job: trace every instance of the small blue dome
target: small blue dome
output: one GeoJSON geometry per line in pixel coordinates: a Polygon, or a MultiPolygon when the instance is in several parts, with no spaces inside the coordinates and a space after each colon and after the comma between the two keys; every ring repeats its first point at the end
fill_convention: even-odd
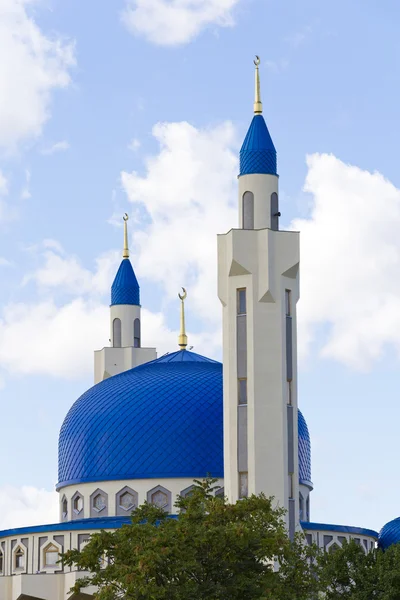
{"type": "Polygon", "coordinates": [[[298,445],[299,467],[299,483],[306,485],[312,489],[313,485],[311,481],[311,444],[310,437],[306,421],[300,410],[298,410],[298,445]]]}
{"type": "Polygon", "coordinates": [[[383,527],[379,533],[378,540],[378,547],[384,550],[392,545],[400,542],[400,517],[389,522],[383,527]]]}
{"type": "Polygon", "coordinates": [[[67,414],[61,429],[59,439],[59,488],[74,483],[126,479],[151,478],[204,478],[209,474],[214,477],[223,477],[222,385],[222,364],[191,352],[180,350],[105,380],[91,388],[78,399],[67,414]]]}
{"type": "Polygon", "coordinates": [[[140,305],[140,288],[131,263],[129,259],[125,258],[121,263],[111,288],[111,305],[119,305],[123,304],[128,305],[140,305]]]}
{"type": "Polygon", "coordinates": [[[255,115],[253,118],[246,136],[240,151],[240,175],[253,174],[277,174],[277,154],[265,121],[263,115],[255,115]]]}

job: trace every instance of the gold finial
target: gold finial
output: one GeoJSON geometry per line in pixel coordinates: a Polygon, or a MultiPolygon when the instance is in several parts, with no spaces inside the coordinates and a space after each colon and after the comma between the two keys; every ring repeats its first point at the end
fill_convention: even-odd
{"type": "Polygon", "coordinates": [[[185,318],[184,305],[184,301],[187,297],[186,289],[182,287],[183,295],[179,294],[177,295],[181,301],[180,327],[180,334],[178,338],[178,344],[181,350],[185,350],[187,345],[187,337],[185,329],[185,318]]]}
{"type": "Polygon", "coordinates": [[[123,258],[129,258],[128,238],[127,223],[129,217],[127,213],[125,213],[123,217],[124,225],[124,243],[123,254],[123,258]]]}
{"type": "Polygon", "coordinates": [[[253,62],[256,68],[255,71],[255,92],[254,113],[257,114],[262,114],[262,106],[260,89],[260,85],[259,66],[261,61],[260,60],[259,56],[256,55],[256,56],[253,62]]]}

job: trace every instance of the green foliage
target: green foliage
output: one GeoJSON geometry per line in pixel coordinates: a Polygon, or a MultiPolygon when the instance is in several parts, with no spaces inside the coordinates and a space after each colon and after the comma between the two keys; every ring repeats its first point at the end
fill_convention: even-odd
{"type": "MultiPolygon", "coordinates": [[[[310,597],[298,594],[276,596],[284,589],[307,588],[309,568],[305,560],[306,553],[296,555],[296,569],[292,564],[295,553],[289,543],[283,519],[284,511],[272,507],[271,500],[262,495],[249,497],[231,505],[212,493],[215,480],[209,479],[197,483],[190,496],[178,500],[176,506],[179,511],[178,518],[170,518],[161,510],[146,503],[132,515],[132,523],[112,532],[95,533],[82,551],[74,550],[67,552],[63,559],[67,565],[76,565],[82,570],[88,571],[89,575],[76,584],[73,591],[77,593],[88,585],[95,585],[98,589],[96,599],[101,600],[210,600],[275,600],[279,597],[302,600],[310,597]],[[278,574],[275,568],[276,560],[283,566],[278,574]]],[[[296,549],[300,549],[301,545],[298,539],[296,549]]]]}

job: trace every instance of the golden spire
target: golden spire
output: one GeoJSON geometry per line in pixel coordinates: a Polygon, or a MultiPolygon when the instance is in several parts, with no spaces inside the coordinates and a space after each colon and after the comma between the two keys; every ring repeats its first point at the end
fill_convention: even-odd
{"type": "Polygon", "coordinates": [[[254,113],[257,114],[262,114],[262,106],[260,88],[260,81],[259,70],[260,60],[259,56],[256,55],[256,56],[253,62],[256,68],[255,71],[255,92],[254,113]]]}
{"type": "Polygon", "coordinates": [[[185,321],[184,302],[185,298],[186,300],[187,294],[186,289],[182,287],[183,295],[179,294],[177,295],[181,301],[180,327],[180,333],[178,339],[178,344],[181,350],[185,350],[187,345],[187,337],[185,329],[185,321]]]}
{"type": "Polygon", "coordinates": [[[129,217],[127,213],[125,213],[123,217],[124,223],[124,243],[123,254],[123,258],[129,258],[128,238],[127,223],[129,217]]]}

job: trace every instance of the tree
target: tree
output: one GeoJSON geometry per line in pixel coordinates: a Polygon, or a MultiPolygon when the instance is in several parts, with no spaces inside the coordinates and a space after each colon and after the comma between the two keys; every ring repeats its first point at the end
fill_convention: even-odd
{"type": "Polygon", "coordinates": [[[89,585],[97,586],[97,600],[266,600],[292,599],[305,600],[310,597],[308,582],[315,586],[315,577],[311,576],[312,569],[307,561],[308,551],[298,538],[292,548],[288,539],[283,518],[284,510],[272,508],[272,500],[262,495],[249,497],[232,505],[213,494],[215,480],[208,479],[203,482],[197,482],[190,496],[178,499],[176,506],[179,511],[177,517],[167,516],[164,511],[146,503],[132,515],[132,523],[112,532],[101,531],[92,535],[90,541],[81,551],[71,550],[62,557],[66,564],[89,572],[88,576],[78,581],[73,590],[77,593],[89,585]],[[303,582],[296,594],[284,595],[285,590],[294,589],[301,578],[303,582]],[[277,562],[282,566],[279,572],[275,569],[277,562]]]}

